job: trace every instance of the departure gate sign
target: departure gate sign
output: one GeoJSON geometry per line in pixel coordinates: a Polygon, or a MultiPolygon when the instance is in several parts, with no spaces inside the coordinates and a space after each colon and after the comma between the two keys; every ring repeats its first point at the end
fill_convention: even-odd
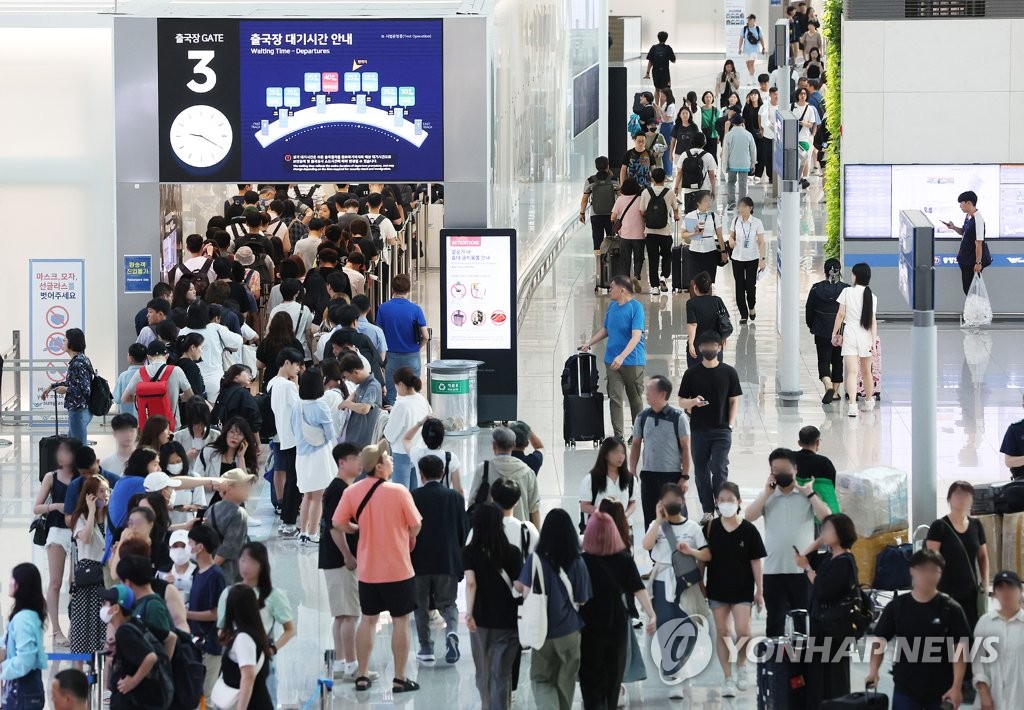
{"type": "Polygon", "coordinates": [[[160,178],[162,182],[310,182],[443,181],[442,21],[434,20],[271,20],[166,19],[158,21],[159,107],[160,123],[160,178]]]}

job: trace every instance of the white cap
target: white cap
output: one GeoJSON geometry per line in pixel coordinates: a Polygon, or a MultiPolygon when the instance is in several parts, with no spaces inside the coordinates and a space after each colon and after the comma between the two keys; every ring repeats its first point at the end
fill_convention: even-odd
{"type": "Polygon", "coordinates": [[[171,533],[169,540],[169,546],[172,547],[178,543],[183,543],[187,548],[188,542],[188,531],[184,530],[176,530],[171,533]]]}
{"type": "Polygon", "coordinates": [[[168,474],[162,471],[157,471],[146,476],[144,480],[144,488],[146,492],[155,492],[160,491],[166,488],[177,488],[181,486],[181,481],[168,475],[168,474]]]}

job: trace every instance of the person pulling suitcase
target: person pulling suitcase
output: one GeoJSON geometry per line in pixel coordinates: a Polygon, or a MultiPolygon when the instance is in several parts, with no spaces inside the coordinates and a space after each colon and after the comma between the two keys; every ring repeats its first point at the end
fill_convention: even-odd
{"type": "Polygon", "coordinates": [[[602,267],[602,242],[615,236],[611,215],[619,188],[619,182],[610,168],[609,159],[605,156],[600,156],[594,160],[597,173],[587,178],[580,205],[579,222],[585,223],[588,204],[591,212],[590,220],[595,261],[595,291],[608,286],[602,267]]]}

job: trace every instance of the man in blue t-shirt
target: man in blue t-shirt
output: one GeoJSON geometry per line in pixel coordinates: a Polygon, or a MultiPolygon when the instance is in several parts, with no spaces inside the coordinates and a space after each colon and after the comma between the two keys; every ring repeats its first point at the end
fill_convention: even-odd
{"type": "Polygon", "coordinates": [[[406,274],[397,274],[392,281],[392,298],[379,306],[376,317],[376,323],[384,332],[387,345],[387,358],[385,364],[385,379],[386,383],[385,404],[390,406],[395,403],[396,389],[393,385],[393,375],[399,368],[408,367],[419,377],[421,368],[420,349],[427,343],[428,337],[425,317],[422,308],[408,299],[412,283],[406,274]]]}
{"type": "Polygon", "coordinates": [[[202,639],[203,663],[207,670],[204,685],[204,693],[209,698],[220,671],[222,648],[217,639],[217,610],[220,597],[227,585],[222,571],[213,558],[219,543],[218,536],[210,526],[197,523],[188,533],[190,552],[196,563],[196,568],[193,573],[187,615],[191,635],[202,639]]]}
{"type": "Polygon", "coordinates": [[[84,482],[93,475],[102,475],[107,481],[111,489],[121,479],[119,475],[101,469],[94,450],[88,446],[83,446],[75,452],[75,467],[80,474],[70,482],[65,497],[64,510],[65,518],[70,519],[78,502],[84,482]]]}
{"type": "Polygon", "coordinates": [[[645,314],[642,305],[633,298],[633,284],[628,276],[618,275],[612,278],[608,293],[612,301],[607,310],[603,325],[580,349],[587,352],[593,344],[608,338],[604,359],[607,368],[607,385],[614,436],[623,437],[623,395],[628,399],[632,422],[636,419],[643,407],[642,395],[645,387],[645,344],[644,340],[645,314]]]}

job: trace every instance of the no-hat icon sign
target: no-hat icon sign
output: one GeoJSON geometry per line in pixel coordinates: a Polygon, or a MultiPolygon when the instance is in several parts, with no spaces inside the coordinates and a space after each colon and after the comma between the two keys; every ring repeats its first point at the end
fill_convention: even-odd
{"type": "Polygon", "coordinates": [[[46,340],[45,347],[47,351],[53,355],[58,355],[63,354],[64,336],[62,333],[51,333],[46,340]]]}
{"type": "Polygon", "coordinates": [[[48,326],[55,329],[66,328],[70,317],[67,309],[61,306],[52,306],[47,312],[45,317],[48,326]]]}

